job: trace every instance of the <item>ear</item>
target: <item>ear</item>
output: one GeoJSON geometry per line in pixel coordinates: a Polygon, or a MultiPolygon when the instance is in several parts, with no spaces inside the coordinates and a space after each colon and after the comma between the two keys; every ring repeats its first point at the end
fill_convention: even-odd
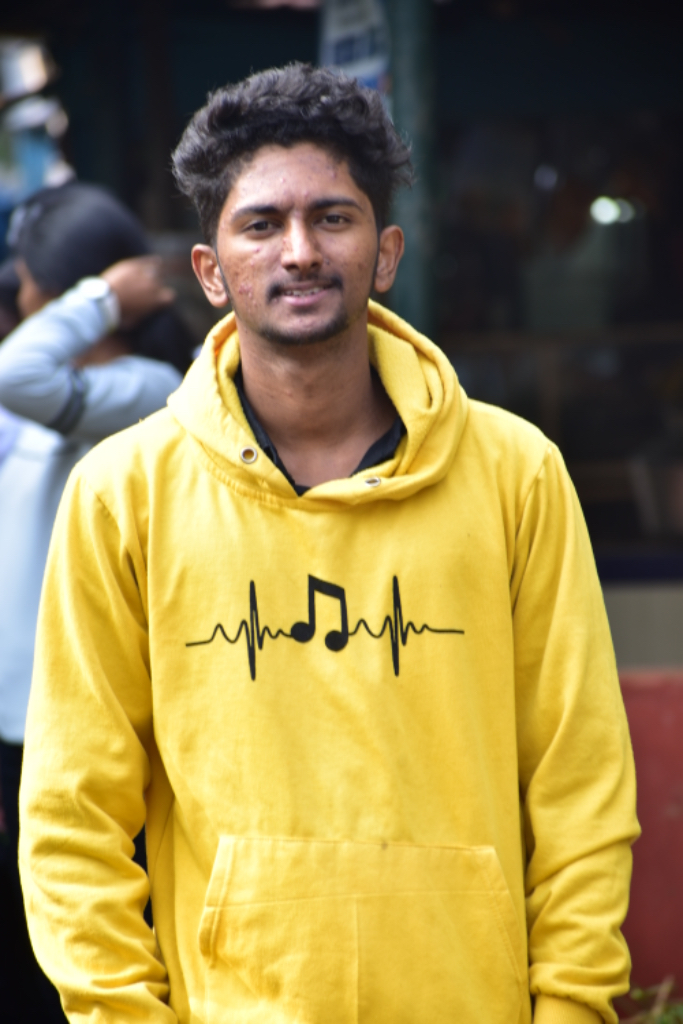
{"type": "Polygon", "coordinates": [[[197,244],[192,249],[191,255],[193,270],[209,302],[216,307],[225,307],[230,301],[230,297],[226,289],[215,252],[210,246],[203,244],[197,244]]]}
{"type": "Polygon", "coordinates": [[[399,263],[404,251],[404,236],[400,227],[396,225],[391,225],[383,229],[379,237],[379,251],[374,283],[375,290],[380,293],[388,291],[391,287],[394,281],[399,263]]]}

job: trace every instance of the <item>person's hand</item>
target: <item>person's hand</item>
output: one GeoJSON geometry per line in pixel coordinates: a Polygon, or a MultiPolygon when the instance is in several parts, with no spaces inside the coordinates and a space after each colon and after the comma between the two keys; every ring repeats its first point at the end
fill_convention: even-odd
{"type": "Polygon", "coordinates": [[[161,278],[161,258],[154,256],[144,256],[120,261],[103,272],[101,276],[109,285],[117,296],[120,306],[122,327],[131,327],[157,309],[169,304],[175,299],[175,292],[164,284],[161,278]]]}

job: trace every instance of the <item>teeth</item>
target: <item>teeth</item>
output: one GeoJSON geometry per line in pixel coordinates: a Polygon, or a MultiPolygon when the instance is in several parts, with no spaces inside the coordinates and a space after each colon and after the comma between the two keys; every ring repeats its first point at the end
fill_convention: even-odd
{"type": "Polygon", "coordinates": [[[323,287],[315,287],[310,289],[304,290],[300,289],[292,290],[285,290],[283,294],[290,296],[308,296],[317,294],[323,291],[323,287]]]}

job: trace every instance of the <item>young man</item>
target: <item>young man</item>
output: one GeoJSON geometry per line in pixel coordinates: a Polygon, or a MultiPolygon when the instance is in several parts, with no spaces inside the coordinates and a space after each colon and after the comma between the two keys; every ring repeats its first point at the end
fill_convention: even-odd
{"type": "Polygon", "coordinates": [[[59,515],[45,588],[22,788],[22,872],[34,944],[73,1021],[286,1024],[435,1024],[589,1024],[616,1020],[610,999],[628,987],[628,954],[619,930],[627,906],[631,843],[637,834],[632,757],[601,594],[581,513],[558,452],[534,427],[466,398],[447,359],[432,343],[368,298],[389,289],[403,248],[402,231],[386,221],[391,193],[409,174],[409,155],[375,95],[326,71],[291,65],[216,92],[189,126],[174,157],[178,182],[197,205],[207,243],[193,250],[194,268],[211,303],[234,311],[217,325],[168,409],[99,446],[75,471],[59,515]],[[146,822],[150,882],[131,860],[132,840],[146,822]],[[155,931],[142,917],[151,884],[155,931]]]}

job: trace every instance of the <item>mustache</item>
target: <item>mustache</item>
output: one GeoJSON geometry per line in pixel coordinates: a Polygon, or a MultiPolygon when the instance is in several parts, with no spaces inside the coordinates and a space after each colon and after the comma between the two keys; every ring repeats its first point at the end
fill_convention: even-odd
{"type": "Polygon", "coordinates": [[[337,288],[343,291],[343,283],[341,278],[337,275],[333,275],[326,277],[311,277],[290,279],[284,282],[275,282],[269,287],[267,295],[267,301],[271,301],[294,287],[303,285],[311,287],[332,288],[337,288]]]}

